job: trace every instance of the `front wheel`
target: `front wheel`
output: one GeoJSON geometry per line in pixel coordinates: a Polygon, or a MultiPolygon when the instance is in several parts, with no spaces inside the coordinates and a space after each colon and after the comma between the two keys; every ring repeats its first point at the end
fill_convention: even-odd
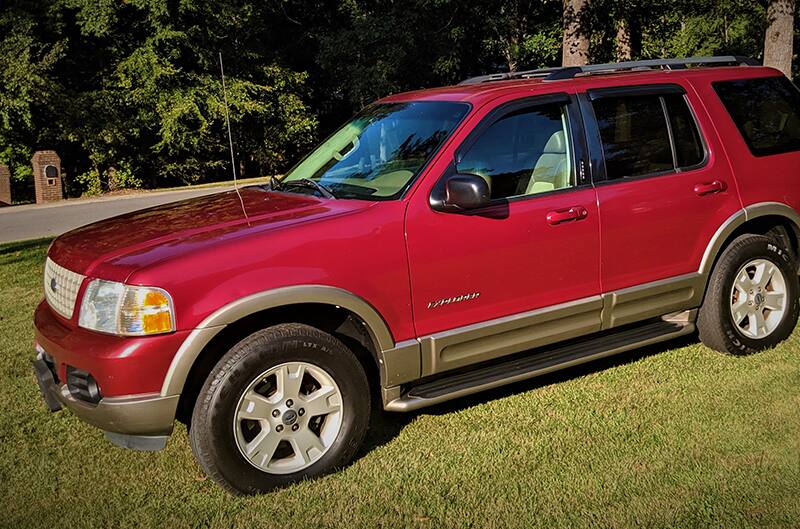
{"type": "Polygon", "coordinates": [[[751,354],[776,345],[787,338],[793,331],[797,323],[800,310],[797,273],[791,252],[784,248],[774,239],[759,235],[743,235],[732,242],[721,256],[712,273],[705,299],[698,316],[698,330],[703,343],[715,350],[736,355],[751,354]]]}
{"type": "Polygon", "coordinates": [[[235,345],[213,369],[201,391],[194,409],[190,430],[190,441],[196,459],[210,477],[231,492],[241,494],[261,493],[297,481],[318,476],[345,465],[353,458],[363,439],[370,416],[370,392],[363,368],[352,352],[334,337],[310,326],[298,324],[282,324],[256,332],[235,345]]]}

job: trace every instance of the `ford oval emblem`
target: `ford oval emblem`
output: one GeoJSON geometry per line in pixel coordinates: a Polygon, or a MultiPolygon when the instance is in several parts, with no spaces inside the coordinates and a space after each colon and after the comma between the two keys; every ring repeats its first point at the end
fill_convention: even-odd
{"type": "Polygon", "coordinates": [[[57,291],[58,285],[57,281],[55,277],[52,277],[49,283],[49,284],[51,291],[55,293],[57,291]]]}

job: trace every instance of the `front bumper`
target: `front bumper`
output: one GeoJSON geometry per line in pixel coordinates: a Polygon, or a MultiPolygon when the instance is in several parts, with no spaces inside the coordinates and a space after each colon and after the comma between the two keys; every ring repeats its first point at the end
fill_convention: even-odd
{"type": "Polygon", "coordinates": [[[56,378],[61,381],[67,380],[67,370],[69,366],[90,373],[97,382],[103,396],[116,397],[161,393],[165,378],[174,356],[191,332],[186,330],[160,335],[140,337],[122,337],[99,333],[78,327],[76,314],[69,322],[55,314],[46,301],[42,301],[36,310],[34,317],[35,341],[53,358],[56,378]]]}
{"type": "Polygon", "coordinates": [[[123,447],[150,450],[162,448],[168,435],[172,432],[178,400],[178,396],[163,397],[157,394],[150,394],[119,397],[104,397],[96,404],[87,403],[73,397],[66,385],[57,383],[53,373],[44,359],[44,352],[40,351],[33,363],[36,378],[43,397],[51,411],[58,411],[64,406],[84,421],[103,430],[111,441],[123,447]]]}

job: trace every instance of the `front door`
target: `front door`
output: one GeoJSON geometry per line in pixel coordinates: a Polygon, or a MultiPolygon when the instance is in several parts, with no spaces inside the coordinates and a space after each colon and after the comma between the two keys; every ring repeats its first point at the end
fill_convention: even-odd
{"type": "Polygon", "coordinates": [[[422,338],[423,376],[475,363],[600,329],[599,219],[595,192],[585,173],[583,138],[579,112],[573,98],[563,94],[507,102],[486,113],[483,120],[454,152],[446,155],[452,163],[436,185],[456,173],[468,173],[484,177],[491,191],[491,206],[464,213],[445,213],[433,210],[429,204],[430,188],[415,193],[407,214],[406,227],[412,289],[412,301],[417,335],[422,338]]]}

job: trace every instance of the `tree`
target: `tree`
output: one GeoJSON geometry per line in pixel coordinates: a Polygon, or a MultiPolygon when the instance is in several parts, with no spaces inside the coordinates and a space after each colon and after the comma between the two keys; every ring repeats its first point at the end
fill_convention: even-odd
{"type": "Polygon", "coordinates": [[[305,102],[307,74],[282,67],[270,39],[272,18],[258,2],[210,0],[177,3],[170,0],[133,0],[126,2],[86,0],[16,1],[0,15],[0,156],[19,175],[30,169],[30,151],[41,145],[59,150],[68,176],[68,191],[73,194],[144,185],[150,187],[199,181],[229,175],[224,115],[217,52],[222,51],[226,60],[231,111],[241,166],[255,176],[283,171],[314,140],[317,121],[305,102]]]}
{"type": "Polygon", "coordinates": [[[788,73],[791,66],[795,0],[405,0],[41,0],[4,0],[0,15],[0,162],[11,166],[17,184],[30,181],[30,156],[36,148],[54,148],[62,155],[69,195],[133,186],[155,187],[230,177],[217,53],[223,51],[237,161],[244,177],[282,172],[310,148],[311,143],[370,102],[395,92],[451,84],[474,75],[552,66],[562,54],[562,65],[657,57],[726,54],[759,56],[788,73]]]}
{"type": "Polygon", "coordinates": [[[589,0],[564,0],[563,17],[563,27],[562,66],[579,66],[589,64],[589,49],[590,43],[588,29],[589,0]]]}
{"type": "Polygon", "coordinates": [[[504,63],[502,70],[513,71],[552,66],[557,59],[562,37],[562,25],[561,21],[562,7],[562,0],[517,0],[497,3],[493,6],[486,6],[485,14],[480,16],[487,34],[483,43],[483,52],[489,56],[500,56],[504,63]]]}
{"type": "Polygon", "coordinates": [[[622,61],[627,61],[633,59],[633,37],[629,20],[625,18],[620,18],[617,23],[617,32],[615,41],[616,45],[616,59],[622,61]]]}
{"type": "Polygon", "coordinates": [[[57,87],[53,80],[53,71],[57,63],[64,55],[64,43],[58,39],[47,42],[40,37],[45,34],[49,19],[48,15],[50,6],[47,2],[22,1],[4,7],[0,15],[0,162],[11,167],[16,194],[19,184],[32,175],[30,163],[33,147],[52,137],[55,130],[47,125],[56,121],[52,111],[53,102],[57,94],[57,87]]]}
{"type": "Polygon", "coordinates": [[[767,27],[764,42],[764,65],[780,69],[787,77],[792,78],[793,41],[794,37],[794,22],[795,0],[770,0],[767,9],[767,27]]]}

